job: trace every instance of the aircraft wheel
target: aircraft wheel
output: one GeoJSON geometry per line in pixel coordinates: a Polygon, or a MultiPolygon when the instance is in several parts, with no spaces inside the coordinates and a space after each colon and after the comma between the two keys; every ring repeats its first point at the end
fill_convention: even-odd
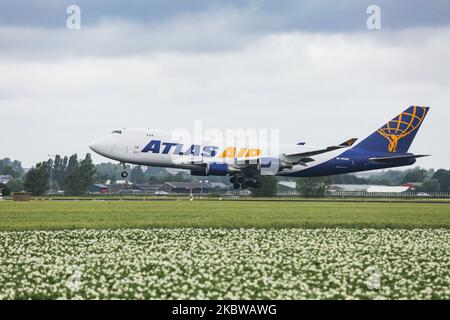
{"type": "Polygon", "coordinates": [[[121,174],[121,175],[123,178],[127,178],[128,176],[128,172],[127,171],[123,171],[121,174]]]}
{"type": "Polygon", "coordinates": [[[240,189],[240,184],[238,183],[234,183],[233,185],[234,189],[240,189]]]}
{"type": "Polygon", "coordinates": [[[236,176],[234,176],[230,178],[230,183],[235,184],[237,180],[236,176]]]}

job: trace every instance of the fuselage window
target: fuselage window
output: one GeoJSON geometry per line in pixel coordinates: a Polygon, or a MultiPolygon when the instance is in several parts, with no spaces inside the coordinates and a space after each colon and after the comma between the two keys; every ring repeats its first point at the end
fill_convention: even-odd
{"type": "Polygon", "coordinates": [[[122,134],[122,131],[120,130],[115,130],[111,133],[116,134],[122,134]]]}

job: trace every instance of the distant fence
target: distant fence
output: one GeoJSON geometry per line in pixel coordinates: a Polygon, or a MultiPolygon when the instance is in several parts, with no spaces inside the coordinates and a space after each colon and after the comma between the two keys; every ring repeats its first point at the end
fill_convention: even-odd
{"type": "Polygon", "coordinates": [[[298,197],[301,195],[296,191],[284,191],[280,192],[277,192],[276,196],[277,195],[279,197],[298,197]]]}
{"type": "MultiPolygon", "coordinates": [[[[450,192],[413,192],[409,191],[405,192],[377,192],[355,191],[325,191],[325,197],[338,198],[352,197],[371,198],[450,198],[450,192]]],[[[278,192],[277,195],[279,197],[297,197],[301,195],[296,191],[286,191],[284,192],[278,192]]]]}
{"type": "MultiPolygon", "coordinates": [[[[325,191],[325,197],[330,198],[410,198],[419,198],[424,199],[428,198],[443,199],[450,199],[450,192],[414,192],[410,191],[404,192],[378,192],[356,191],[325,191]]],[[[124,190],[123,191],[114,193],[90,194],[90,196],[154,196],[189,196],[191,193],[176,193],[162,194],[148,191],[124,190]]],[[[232,189],[230,190],[226,190],[210,192],[204,191],[203,193],[199,192],[193,192],[193,196],[206,196],[241,197],[251,196],[251,192],[248,190],[236,190],[232,189]]],[[[276,197],[301,197],[301,194],[295,190],[289,190],[287,191],[280,191],[276,193],[276,197]]]]}
{"type": "Polygon", "coordinates": [[[326,192],[326,197],[381,197],[404,198],[450,198],[450,192],[415,192],[411,191],[401,192],[377,192],[355,191],[335,191],[333,192],[326,192]]]}
{"type": "Polygon", "coordinates": [[[222,194],[225,196],[232,196],[230,197],[237,196],[249,196],[251,195],[248,190],[229,190],[222,194]]]}
{"type": "Polygon", "coordinates": [[[92,196],[100,196],[98,195],[107,196],[190,196],[191,194],[195,196],[249,196],[250,192],[247,190],[203,190],[203,192],[197,190],[193,190],[192,193],[188,191],[184,192],[177,192],[163,193],[152,191],[143,191],[131,189],[125,189],[118,192],[94,193],[89,194],[92,196]]]}

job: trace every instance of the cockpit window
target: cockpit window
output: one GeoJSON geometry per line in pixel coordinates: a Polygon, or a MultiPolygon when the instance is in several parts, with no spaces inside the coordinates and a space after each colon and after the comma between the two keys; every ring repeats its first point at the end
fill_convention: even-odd
{"type": "Polygon", "coordinates": [[[122,131],[120,130],[116,130],[112,131],[112,134],[122,134],[122,131]]]}

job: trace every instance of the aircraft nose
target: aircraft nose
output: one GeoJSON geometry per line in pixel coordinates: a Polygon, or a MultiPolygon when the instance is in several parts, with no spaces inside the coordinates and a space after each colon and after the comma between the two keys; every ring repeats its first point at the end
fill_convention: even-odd
{"type": "Polygon", "coordinates": [[[98,150],[99,143],[97,138],[96,140],[93,140],[89,145],[89,147],[92,151],[97,152],[98,150]]]}
{"type": "Polygon", "coordinates": [[[93,151],[97,153],[102,155],[106,153],[108,149],[109,144],[107,139],[105,137],[101,137],[92,141],[89,145],[89,148],[93,151]]]}
{"type": "Polygon", "coordinates": [[[96,153],[107,157],[113,153],[113,147],[111,143],[110,138],[109,136],[104,136],[94,140],[89,144],[89,148],[96,153]]]}

